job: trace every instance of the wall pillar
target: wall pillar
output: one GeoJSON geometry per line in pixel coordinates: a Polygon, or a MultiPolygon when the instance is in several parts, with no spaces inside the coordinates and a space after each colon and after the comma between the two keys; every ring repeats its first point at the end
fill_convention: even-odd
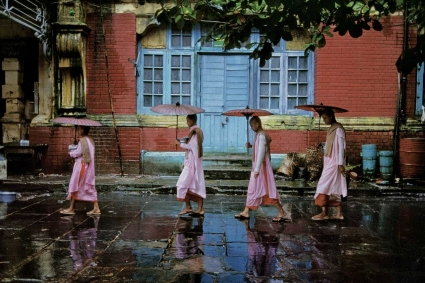
{"type": "Polygon", "coordinates": [[[33,95],[35,95],[38,93],[38,111],[37,116],[32,119],[31,125],[41,124],[45,124],[49,123],[52,117],[52,112],[54,103],[53,102],[52,84],[50,66],[49,62],[47,62],[44,54],[42,48],[39,48],[39,66],[38,79],[39,77],[38,92],[33,95]]]}
{"type": "Polygon", "coordinates": [[[25,116],[24,110],[25,106],[23,102],[24,97],[24,93],[21,86],[23,82],[23,69],[18,59],[16,58],[5,58],[2,63],[2,70],[5,71],[5,83],[2,87],[2,99],[6,99],[6,105],[5,114],[1,120],[3,124],[3,135],[2,139],[3,143],[18,142],[22,139],[24,139],[26,134],[28,134],[28,126],[25,122],[24,116],[25,116]]]}
{"type": "Polygon", "coordinates": [[[85,20],[82,6],[80,1],[59,0],[58,5],[58,21],[53,24],[55,35],[56,48],[54,50],[54,89],[57,114],[63,116],[86,116],[86,37],[90,29],[84,22],[85,20]]]}

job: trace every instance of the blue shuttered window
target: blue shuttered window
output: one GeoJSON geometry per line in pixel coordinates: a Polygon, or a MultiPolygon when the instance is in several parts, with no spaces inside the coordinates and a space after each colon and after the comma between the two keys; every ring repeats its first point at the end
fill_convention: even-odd
{"type": "Polygon", "coordinates": [[[265,66],[260,68],[258,79],[259,83],[258,95],[259,93],[258,107],[269,111],[275,114],[297,114],[302,112],[294,107],[297,105],[307,104],[313,101],[314,88],[313,81],[313,56],[305,57],[303,51],[289,51],[291,52],[274,53],[271,59],[266,62],[265,66]]]}
{"type": "Polygon", "coordinates": [[[174,103],[179,102],[185,104],[192,104],[193,100],[194,62],[194,45],[191,26],[185,26],[182,30],[174,28],[168,30],[167,35],[167,49],[145,49],[141,50],[141,63],[140,61],[142,75],[138,83],[139,94],[138,103],[138,113],[151,113],[150,108],[157,105],[174,103]]]}
{"type": "Polygon", "coordinates": [[[295,54],[287,57],[287,105],[287,109],[296,109],[295,106],[300,105],[307,104],[309,99],[309,79],[308,58],[303,56],[296,56],[295,54]]]}
{"type": "Polygon", "coordinates": [[[266,62],[265,66],[260,69],[260,77],[259,81],[260,85],[259,90],[259,108],[272,110],[274,112],[280,112],[281,106],[280,98],[282,92],[281,88],[282,78],[281,74],[282,64],[282,56],[274,56],[267,61],[266,62]]]}
{"type": "Polygon", "coordinates": [[[183,104],[191,104],[192,88],[192,56],[188,55],[178,54],[171,54],[171,92],[170,90],[171,97],[171,103],[179,102],[183,104]]]}
{"type": "Polygon", "coordinates": [[[162,104],[164,93],[164,55],[160,54],[144,54],[143,59],[143,107],[151,107],[162,104]]]}
{"type": "MultiPolygon", "coordinates": [[[[180,103],[196,105],[196,88],[200,87],[195,76],[201,66],[196,62],[199,55],[206,56],[220,52],[225,56],[249,56],[250,51],[244,47],[226,52],[222,51],[222,42],[215,40],[213,34],[211,41],[207,42],[201,47],[197,41],[201,34],[205,35],[208,29],[208,25],[201,26],[186,26],[182,29],[172,28],[167,29],[167,43],[165,49],[140,49],[141,56],[138,63],[140,76],[138,78],[138,113],[151,113],[150,108],[157,105],[180,102],[180,103]]],[[[250,79],[249,104],[252,108],[260,108],[268,110],[276,114],[306,114],[295,108],[296,105],[313,103],[314,99],[314,83],[313,79],[314,69],[314,53],[308,57],[304,57],[304,51],[287,51],[283,40],[279,45],[275,46],[272,58],[266,62],[265,67],[259,67],[259,60],[249,60],[247,71],[250,79]]],[[[253,32],[248,42],[258,42],[260,38],[259,33],[253,32]]]]}

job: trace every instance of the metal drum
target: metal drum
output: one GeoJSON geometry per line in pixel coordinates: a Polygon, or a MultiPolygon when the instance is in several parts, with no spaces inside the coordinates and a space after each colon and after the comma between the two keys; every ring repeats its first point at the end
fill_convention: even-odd
{"type": "Polygon", "coordinates": [[[391,180],[393,175],[393,151],[379,151],[379,165],[381,178],[384,180],[391,180]]]}
{"type": "Polygon", "coordinates": [[[365,144],[363,145],[362,146],[362,150],[361,155],[363,159],[362,162],[363,172],[363,176],[374,176],[376,171],[377,155],[377,145],[375,144],[365,144]]]}
{"type": "Polygon", "coordinates": [[[425,174],[425,138],[400,138],[399,155],[400,173],[402,178],[423,178],[425,174]]]}

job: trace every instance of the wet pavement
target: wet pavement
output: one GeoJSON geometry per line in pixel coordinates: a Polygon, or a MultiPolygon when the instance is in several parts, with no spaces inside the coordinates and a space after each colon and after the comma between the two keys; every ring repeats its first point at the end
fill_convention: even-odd
{"type": "Polygon", "coordinates": [[[285,223],[273,223],[272,218],[277,213],[273,207],[262,207],[246,220],[236,220],[233,216],[244,208],[245,197],[240,195],[220,194],[208,195],[205,204],[206,213],[204,217],[194,218],[188,216],[178,217],[177,213],[183,208],[183,204],[175,200],[175,195],[115,191],[99,193],[99,202],[102,212],[100,216],[87,216],[86,212],[92,209],[91,204],[77,203],[75,216],[63,216],[58,211],[68,205],[64,192],[34,193],[22,192],[19,198],[12,202],[0,204],[0,282],[259,282],[425,282],[425,198],[404,196],[369,197],[351,197],[343,204],[344,220],[311,221],[310,217],[319,211],[313,204],[312,197],[281,194],[281,200],[288,215],[285,223]]]}

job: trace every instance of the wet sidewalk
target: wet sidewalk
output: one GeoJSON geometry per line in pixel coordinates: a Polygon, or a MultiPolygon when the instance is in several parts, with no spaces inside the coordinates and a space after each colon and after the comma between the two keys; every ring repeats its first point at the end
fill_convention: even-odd
{"type": "Polygon", "coordinates": [[[273,207],[262,207],[248,219],[241,221],[234,219],[234,215],[244,208],[245,196],[220,194],[208,195],[205,204],[206,213],[204,217],[194,218],[177,216],[183,205],[175,199],[175,195],[157,194],[146,192],[99,192],[99,198],[102,214],[98,216],[86,216],[86,212],[92,209],[90,204],[77,203],[75,215],[63,216],[58,211],[67,206],[64,193],[21,192],[21,196],[13,202],[0,204],[0,282],[231,282],[425,282],[425,197],[350,197],[348,201],[343,203],[344,220],[311,221],[310,217],[319,211],[314,205],[311,196],[280,195],[287,214],[287,222],[274,224],[271,220],[276,213],[273,207]]]}
{"type": "MultiPolygon", "coordinates": [[[[113,191],[146,193],[165,194],[172,194],[176,192],[176,184],[178,176],[127,175],[122,176],[118,175],[96,175],[96,188],[98,192],[109,192],[113,191]]],[[[28,175],[20,176],[10,176],[5,180],[1,181],[0,191],[27,192],[32,192],[36,193],[43,192],[66,192],[70,177],[69,175],[45,175],[41,174],[38,176],[32,176],[28,175]]],[[[349,195],[354,196],[392,196],[396,195],[403,196],[425,196],[425,182],[421,182],[417,180],[405,181],[398,184],[378,184],[373,181],[354,180],[349,183],[349,195]]],[[[227,179],[219,180],[206,179],[207,194],[245,194],[247,189],[249,180],[231,180],[227,179]]],[[[317,182],[311,182],[299,180],[291,180],[277,179],[276,184],[280,193],[300,196],[314,194],[317,182]]]]}

